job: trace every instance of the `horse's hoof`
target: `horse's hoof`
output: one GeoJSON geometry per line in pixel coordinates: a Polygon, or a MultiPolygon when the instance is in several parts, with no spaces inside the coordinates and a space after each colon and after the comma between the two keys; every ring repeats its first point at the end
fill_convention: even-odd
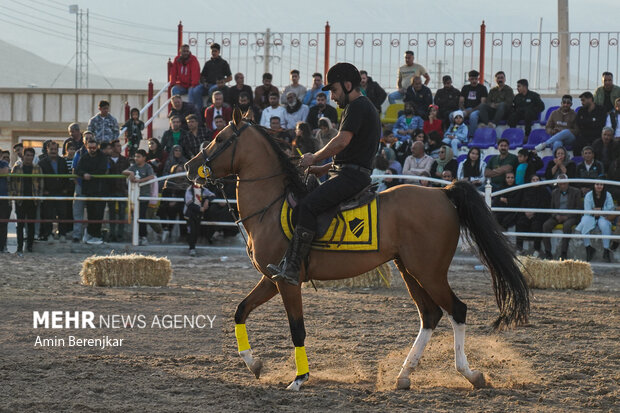
{"type": "Polygon", "coordinates": [[[309,373],[307,373],[303,375],[298,375],[295,379],[287,388],[287,390],[292,391],[299,391],[303,383],[305,383],[309,378],[309,373]]]}
{"type": "Polygon", "coordinates": [[[256,379],[259,379],[263,364],[262,360],[256,358],[253,363],[251,367],[249,367],[250,371],[255,375],[256,379]]]}
{"type": "Polygon", "coordinates": [[[474,387],[475,388],[483,388],[487,386],[486,379],[485,381],[484,375],[482,372],[475,370],[472,373],[472,378],[470,381],[474,387]]]}
{"type": "Polygon", "coordinates": [[[406,390],[410,389],[411,382],[409,378],[407,377],[403,377],[405,378],[398,378],[397,381],[397,389],[402,390],[406,390]]]}

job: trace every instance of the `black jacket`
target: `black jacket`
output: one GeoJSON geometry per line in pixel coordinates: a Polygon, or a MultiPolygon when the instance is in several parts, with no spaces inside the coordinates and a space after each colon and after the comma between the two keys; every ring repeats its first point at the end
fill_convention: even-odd
{"type": "MultiPolygon", "coordinates": [[[[98,149],[94,157],[87,153],[80,157],[77,167],[76,174],[82,177],[86,174],[95,175],[103,175],[108,173],[108,158],[98,149]]],[[[103,196],[107,195],[108,183],[106,178],[91,178],[90,180],[82,179],[82,195],[103,196]]]]}
{"type": "Polygon", "coordinates": [[[545,104],[541,99],[539,94],[530,90],[524,95],[519,92],[515,97],[513,101],[513,107],[515,111],[524,110],[532,110],[536,113],[542,112],[545,108],[545,104]]]}
{"type": "Polygon", "coordinates": [[[315,105],[310,108],[308,114],[306,121],[310,126],[313,130],[318,128],[318,118],[323,117],[329,118],[333,125],[336,125],[338,121],[338,114],[336,109],[332,105],[327,104],[324,110],[321,113],[318,105],[315,105]]]}
{"type": "Polygon", "coordinates": [[[387,96],[386,91],[376,82],[369,76],[367,78],[367,84],[365,89],[366,95],[377,109],[379,111],[381,110],[381,106],[385,100],[387,96]]]}
{"type": "MultiPolygon", "coordinates": [[[[72,194],[73,192],[73,186],[69,180],[69,178],[44,178],[43,195],[49,195],[62,196],[72,194]]],[[[57,172],[54,172],[51,161],[49,157],[45,157],[44,159],[40,160],[39,165],[43,174],[70,174],[71,172],[68,168],[65,159],[57,156],[57,172]]]]}

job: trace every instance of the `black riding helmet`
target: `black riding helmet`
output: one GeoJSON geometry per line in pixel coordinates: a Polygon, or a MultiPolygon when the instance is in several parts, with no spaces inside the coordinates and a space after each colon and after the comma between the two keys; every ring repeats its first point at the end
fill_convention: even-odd
{"type": "Polygon", "coordinates": [[[321,89],[324,91],[330,90],[332,84],[336,83],[340,83],[344,92],[347,95],[361,84],[361,76],[358,70],[354,65],[344,62],[337,63],[330,68],[327,74],[326,79],[327,84],[321,89]],[[352,82],[352,86],[350,90],[346,90],[344,83],[346,81],[352,82]]]}

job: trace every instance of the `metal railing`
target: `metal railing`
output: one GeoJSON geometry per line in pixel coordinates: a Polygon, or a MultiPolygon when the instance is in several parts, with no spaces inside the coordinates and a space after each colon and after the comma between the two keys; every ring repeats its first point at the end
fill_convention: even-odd
{"type": "MultiPolygon", "coordinates": [[[[140,110],[140,117],[151,108],[156,100],[158,100],[163,93],[167,91],[170,85],[170,82],[167,82],[158,92],[152,99],[148,101],[146,105],[140,110]]],[[[170,101],[169,97],[157,110],[145,123],[145,130],[149,126],[162,110],[167,107],[167,106],[170,101]]],[[[127,129],[128,128],[124,127],[120,130],[118,138],[119,140],[123,138],[127,129]]],[[[123,151],[126,147],[126,143],[123,147],[123,151]]]]}

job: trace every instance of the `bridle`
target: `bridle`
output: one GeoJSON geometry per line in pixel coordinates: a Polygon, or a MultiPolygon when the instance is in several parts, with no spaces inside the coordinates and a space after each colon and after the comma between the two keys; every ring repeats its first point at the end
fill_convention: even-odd
{"type": "Polygon", "coordinates": [[[242,132],[253,124],[247,122],[239,129],[232,120],[229,124],[233,131],[233,135],[230,137],[220,146],[216,150],[211,156],[207,155],[207,147],[204,147],[200,152],[203,158],[203,162],[202,166],[198,168],[197,174],[201,177],[216,184],[217,178],[212,178],[212,172],[210,164],[213,161],[225,151],[234,143],[232,156],[231,157],[231,162],[230,169],[233,170],[233,164],[236,151],[237,141],[242,132]]]}

